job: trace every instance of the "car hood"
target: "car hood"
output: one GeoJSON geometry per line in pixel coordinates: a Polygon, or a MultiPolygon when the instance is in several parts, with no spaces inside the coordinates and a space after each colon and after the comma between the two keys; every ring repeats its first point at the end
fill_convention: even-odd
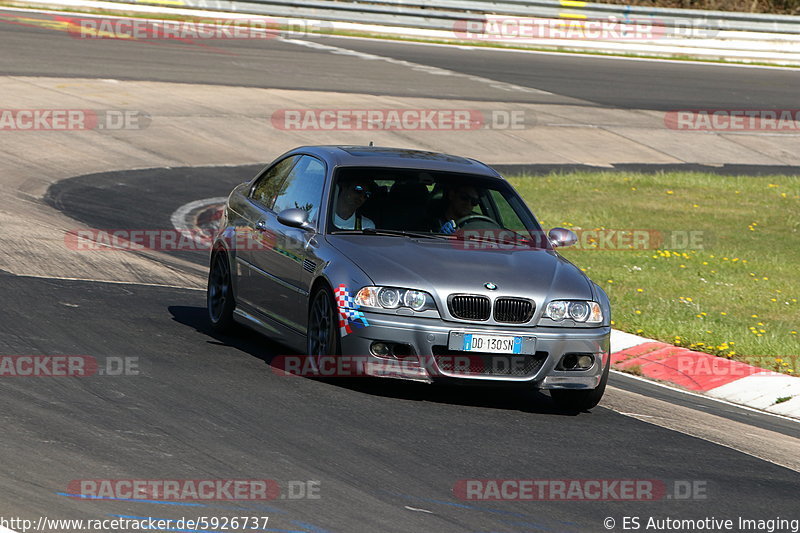
{"type": "Polygon", "coordinates": [[[591,282],[578,268],[551,250],[519,248],[507,249],[475,249],[481,243],[458,241],[445,241],[389,236],[367,235],[330,235],[326,237],[330,244],[359,267],[378,285],[414,288],[427,291],[444,302],[448,294],[463,292],[493,296],[517,296],[535,299],[538,308],[545,301],[551,299],[592,299],[591,282]],[[488,283],[494,283],[498,289],[490,291],[484,286],[488,283]]]}

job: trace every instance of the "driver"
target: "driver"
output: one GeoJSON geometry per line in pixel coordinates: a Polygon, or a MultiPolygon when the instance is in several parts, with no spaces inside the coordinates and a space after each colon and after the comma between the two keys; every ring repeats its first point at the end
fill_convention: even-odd
{"type": "Polygon", "coordinates": [[[435,230],[441,233],[450,234],[455,233],[457,227],[455,222],[473,213],[473,208],[479,204],[480,198],[478,193],[475,187],[471,185],[462,185],[446,188],[444,192],[445,207],[442,213],[437,220],[435,230]]]}
{"type": "Polygon", "coordinates": [[[338,181],[339,191],[335,209],[333,215],[333,222],[336,227],[342,229],[361,230],[367,228],[375,228],[374,222],[370,219],[360,214],[358,210],[366,201],[371,196],[371,181],[367,179],[355,177],[344,177],[338,181]]]}

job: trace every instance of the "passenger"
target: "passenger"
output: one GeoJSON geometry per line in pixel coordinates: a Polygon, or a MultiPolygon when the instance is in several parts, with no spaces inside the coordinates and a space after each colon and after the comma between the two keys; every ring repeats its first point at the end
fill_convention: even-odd
{"type": "Polygon", "coordinates": [[[360,214],[358,210],[366,201],[371,195],[370,187],[371,183],[370,180],[356,177],[345,177],[338,181],[339,190],[336,205],[333,216],[333,223],[338,229],[361,230],[367,228],[375,228],[374,222],[370,219],[360,214]]]}

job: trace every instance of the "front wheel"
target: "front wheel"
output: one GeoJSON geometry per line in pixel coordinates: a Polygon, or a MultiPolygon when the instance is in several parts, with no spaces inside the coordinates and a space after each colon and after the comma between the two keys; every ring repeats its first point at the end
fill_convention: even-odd
{"type": "Polygon", "coordinates": [[[312,358],[318,369],[322,367],[321,363],[324,359],[338,356],[340,352],[339,342],[338,313],[334,305],[334,299],[328,287],[321,287],[313,293],[310,304],[307,332],[307,347],[308,355],[312,358]]]}
{"type": "Polygon", "coordinates": [[[600,401],[604,393],[608,379],[610,367],[610,359],[603,372],[599,385],[593,389],[582,389],[578,390],[570,389],[554,389],[550,390],[551,397],[558,407],[564,410],[575,412],[580,412],[587,411],[595,407],[600,401]]]}
{"type": "Polygon", "coordinates": [[[233,311],[235,307],[231,278],[230,265],[226,254],[222,252],[213,253],[210,267],[207,290],[207,306],[209,318],[213,329],[221,333],[229,332],[234,327],[233,311]]]}

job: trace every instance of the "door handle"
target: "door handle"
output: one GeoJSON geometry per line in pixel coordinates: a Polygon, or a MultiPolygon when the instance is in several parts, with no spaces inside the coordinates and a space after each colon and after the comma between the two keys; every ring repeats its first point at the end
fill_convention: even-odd
{"type": "Polygon", "coordinates": [[[260,220],[256,223],[255,228],[257,230],[263,232],[267,231],[267,225],[265,220],[260,220]]]}

